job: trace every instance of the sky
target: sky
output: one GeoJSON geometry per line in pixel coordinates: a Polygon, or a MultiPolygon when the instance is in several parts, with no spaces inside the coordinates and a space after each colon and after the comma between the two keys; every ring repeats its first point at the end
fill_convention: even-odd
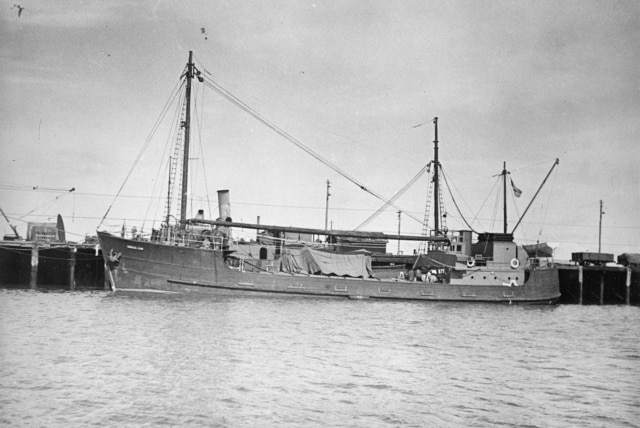
{"type": "MultiPolygon", "coordinates": [[[[478,231],[502,231],[502,216],[495,185],[504,163],[523,196],[509,198],[508,230],[512,229],[556,160],[560,160],[514,234],[518,243],[550,242],[558,259],[570,259],[572,252],[598,251],[600,230],[602,251],[617,255],[625,252],[640,253],[640,31],[640,4],[636,1],[302,1],[57,1],[13,0],[0,2],[0,207],[23,236],[29,221],[48,222],[62,214],[70,241],[81,241],[99,227],[116,229],[122,224],[150,228],[149,216],[161,220],[170,128],[153,128],[183,71],[190,50],[206,75],[359,183],[388,199],[404,186],[433,158],[434,117],[438,117],[440,160],[462,214],[478,231]],[[600,201],[604,212],[600,229],[600,201]]],[[[201,173],[190,192],[190,210],[211,207],[216,218],[216,189],[229,189],[234,221],[288,226],[324,228],[328,179],[331,184],[327,219],[333,229],[354,229],[383,203],[209,89],[195,89],[198,121],[192,138],[192,170],[201,173]]],[[[424,176],[363,230],[421,234],[429,180],[424,176]]],[[[448,229],[467,228],[447,191],[444,198],[448,229]]],[[[8,223],[0,218],[0,233],[12,234],[8,223]]]]}

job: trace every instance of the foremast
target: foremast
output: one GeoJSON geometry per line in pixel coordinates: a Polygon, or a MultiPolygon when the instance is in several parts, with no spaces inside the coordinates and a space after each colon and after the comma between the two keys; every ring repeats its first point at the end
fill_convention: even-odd
{"type": "Polygon", "coordinates": [[[191,96],[191,82],[192,82],[194,66],[193,61],[193,52],[189,50],[189,56],[186,73],[185,104],[186,102],[185,119],[182,125],[184,129],[184,141],[182,165],[181,197],[180,214],[180,224],[184,224],[186,217],[188,186],[190,136],[191,96]]]}
{"type": "Polygon", "coordinates": [[[180,131],[174,146],[174,156],[170,158],[169,165],[169,174],[167,188],[167,198],[165,220],[165,227],[163,227],[167,234],[163,233],[164,239],[171,241],[171,232],[174,228],[171,224],[171,219],[173,216],[176,221],[178,229],[183,228],[187,217],[187,213],[189,177],[190,128],[191,120],[191,100],[192,80],[194,76],[194,72],[199,73],[196,69],[193,62],[193,52],[189,51],[188,63],[181,77],[184,81],[185,92],[181,116],[179,126],[180,131]],[[180,193],[178,210],[172,211],[172,203],[174,196],[174,191],[180,193]],[[180,181],[178,182],[177,172],[180,172],[180,181]],[[180,217],[175,218],[174,213],[180,217]]]}

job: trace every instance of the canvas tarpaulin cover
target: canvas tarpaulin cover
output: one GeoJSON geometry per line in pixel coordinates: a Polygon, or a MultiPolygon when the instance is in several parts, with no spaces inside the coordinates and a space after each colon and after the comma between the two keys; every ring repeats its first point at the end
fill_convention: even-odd
{"type": "Polygon", "coordinates": [[[529,257],[553,257],[553,249],[546,243],[537,243],[539,244],[525,245],[523,246],[529,257]]]}
{"type": "Polygon", "coordinates": [[[428,269],[450,267],[455,267],[457,259],[456,255],[452,254],[448,254],[440,252],[433,252],[426,254],[422,254],[417,257],[412,269],[428,269]]]}
{"type": "Polygon", "coordinates": [[[316,274],[367,278],[372,276],[371,263],[371,257],[365,254],[339,254],[317,250],[306,247],[300,248],[284,248],[280,261],[281,271],[289,273],[316,274]]]}
{"type": "Polygon", "coordinates": [[[640,254],[634,253],[624,253],[618,256],[618,264],[621,264],[625,266],[640,266],[640,254]]]}

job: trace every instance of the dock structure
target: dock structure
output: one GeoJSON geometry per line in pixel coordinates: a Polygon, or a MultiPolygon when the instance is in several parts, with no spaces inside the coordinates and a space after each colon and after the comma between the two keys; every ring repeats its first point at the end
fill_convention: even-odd
{"type": "Polygon", "coordinates": [[[581,265],[560,265],[559,269],[560,289],[561,293],[560,304],[601,305],[640,305],[640,268],[627,266],[581,265]]]}
{"type": "Polygon", "coordinates": [[[50,243],[35,241],[0,241],[0,286],[23,288],[59,288],[71,290],[82,289],[105,289],[104,264],[101,252],[96,244],[50,243]]]}

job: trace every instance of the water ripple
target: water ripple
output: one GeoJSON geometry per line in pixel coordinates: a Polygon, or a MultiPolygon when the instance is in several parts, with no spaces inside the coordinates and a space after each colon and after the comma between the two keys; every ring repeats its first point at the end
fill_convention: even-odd
{"type": "Polygon", "coordinates": [[[636,426],[640,416],[640,380],[639,308],[586,306],[533,307],[395,302],[357,302],[325,299],[199,298],[179,295],[114,295],[97,292],[42,293],[29,290],[0,290],[0,424],[27,426],[112,425],[157,426],[364,426],[368,427],[423,426],[636,426]]]}

